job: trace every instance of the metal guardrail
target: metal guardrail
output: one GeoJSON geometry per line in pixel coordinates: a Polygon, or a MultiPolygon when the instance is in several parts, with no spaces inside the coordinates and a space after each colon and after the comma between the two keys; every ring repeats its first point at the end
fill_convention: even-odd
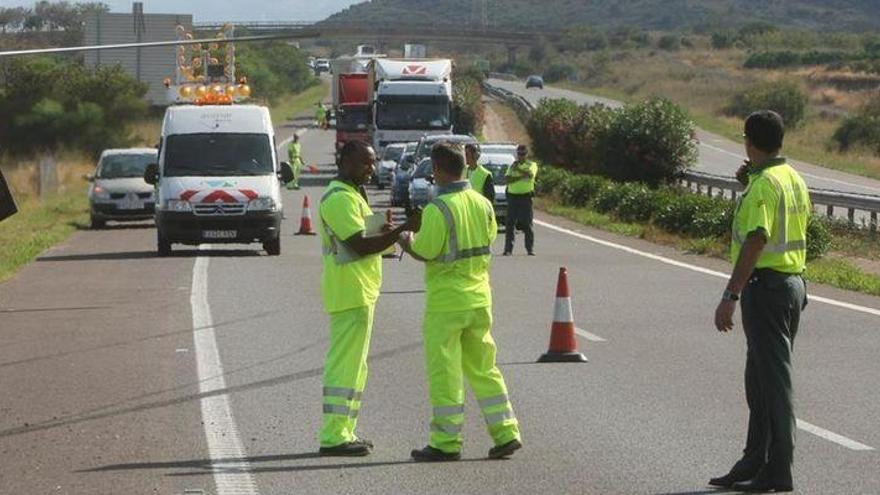
{"type": "MultiPolygon", "coordinates": [[[[859,194],[825,189],[809,188],[812,204],[825,207],[825,214],[829,217],[835,217],[835,209],[841,209],[846,211],[846,218],[853,223],[860,223],[872,231],[878,231],[878,214],[880,214],[880,195],[859,194]],[[864,212],[860,217],[861,222],[857,222],[857,212],[864,212]]],[[[690,190],[701,194],[705,193],[711,196],[727,197],[728,192],[731,199],[735,200],[740,193],[744,190],[744,186],[734,178],[696,171],[686,171],[679,182],[690,190]]],[[[522,121],[527,122],[529,116],[534,109],[533,105],[519,95],[484,82],[485,89],[492,96],[500,99],[513,107],[522,121]]],[[[494,78],[503,78],[504,74],[490,74],[494,78]]]]}

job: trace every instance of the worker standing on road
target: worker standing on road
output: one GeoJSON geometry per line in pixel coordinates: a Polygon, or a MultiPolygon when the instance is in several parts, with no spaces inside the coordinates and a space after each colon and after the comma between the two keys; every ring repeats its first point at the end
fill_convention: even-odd
{"type": "Polygon", "coordinates": [[[291,142],[288,146],[288,154],[289,162],[292,168],[294,179],[287,184],[287,189],[293,189],[297,190],[301,187],[299,185],[299,180],[304,164],[302,157],[302,148],[298,134],[294,134],[291,142]]]}
{"type": "Polygon", "coordinates": [[[476,191],[482,193],[494,206],[495,198],[494,181],[492,173],[483,166],[478,163],[480,156],[480,149],[478,144],[472,143],[468,143],[465,147],[465,151],[467,163],[467,176],[472,188],[476,191]]]}
{"type": "Polygon", "coordinates": [[[465,398],[464,380],[465,376],[474,392],[495,445],[487,454],[494,459],[508,457],[522,447],[518,423],[514,415],[503,376],[496,364],[496,347],[490,332],[492,322],[491,289],[489,275],[491,259],[490,246],[497,236],[497,226],[492,205],[464,180],[465,159],[459,146],[442,143],[434,146],[431,155],[438,197],[425,208],[420,230],[414,240],[411,232],[401,236],[401,247],[417,260],[426,262],[426,310],[423,331],[430,395],[433,412],[429,444],[425,448],[412,451],[411,456],[418,461],[448,461],[460,459],[465,398]]]}
{"type": "Polygon", "coordinates": [[[806,230],[812,208],[806,183],[780,154],[784,136],[783,120],[776,112],[760,111],[749,116],[745,123],[745,145],[749,159],[736,174],[747,186],[737,206],[733,223],[731,259],[735,267],[715,313],[715,324],[718,331],[727,332],[732,329],[736,302],[741,299],[742,319],[747,342],[745,381],[746,397],[750,412],[747,440],[743,456],[725,476],[710,480],[711,485],[753,492],[780,492],[793,490],[792,467],[796,420],[793,405],[791,352],[801,313],[807,302],[804,274],[806,259],[806,230]]]}
{"type": "Polygon", "coordinates": [[[387,223],[379,234],[368,235],[367,223],[372,214],[363,187],[374,173],[375,153],[370,145],[356,141],[350,141],[342,148],[338,177],[330,183],[322,198],[319,210],[322,227],[323,266],[322,291],[325,308],[330,316],[330,345],[326,358],[324,371],[323,404],[324,419],[320,437],[320,454],[331,456],[361,456],[370,454],[373,445],[368,441],[359,439],[355,432],[362,395],[367,378],[367,359],[372,329],[374,310],[382,280],[382,264],[381,253],[394,244],[403,230],[417,227],[418,216],[397,228],[387,223]]]}
{"type": "Polygon", "coordinates": [[[326,109],[322,101],[321,102],[316,103],[316,107],[315,116],[316,123],[316,127],[323,129],[325,128],[326,109]]]}
{"type": "Polygon", "coordinates": [[[505,246],[503,255],[507,256],[512,254],[515,240],[515,231],[518,226],[523,230],[525,237],[525,246],[529,256],[534,256],[533,207],[533,199],[538,166],[534,161],[528,160],[528,148],[524,145],[519,145],[516,150],[517,159],[508,169],[506,174],[507,182],[507,196],[508,210],[505,225],[505,246]]]}

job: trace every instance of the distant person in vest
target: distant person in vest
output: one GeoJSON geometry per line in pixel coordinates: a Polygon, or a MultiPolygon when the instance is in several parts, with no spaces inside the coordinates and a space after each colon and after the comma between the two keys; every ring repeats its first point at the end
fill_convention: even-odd
{"type": "Polygon", "coordinates": [[[528,160],[528,148],[524,145],[518,145],[517,150],[517,159],[508,169],[506,174],[508,211],[505,226],[505,241],[504,256],[512,255],[515,239],[515,231],[518,227],[524,232],[526,250],[529,256],[534,256],[533,209],[532,199],[534,195],[535,183],[538,167],[534,161],[528,160]]]}
{"type": "Polygon", "coordinates": [[[748,159],[737,173],[737,178],[747,186],[735,210],[732,230],[731,261],[735,267],[715,312],[715,327],[722,332],[729,332],[734,326],[733,317],[738,300],[742,310],[742,319],[747,345],[745,377],[745,392],[750,414],[744,455],[726,475],[709,480],[710,485],[750,492],[789,492],[793,490],[792,469],[796,421],[793,404],[792,370],[791,355],[801,313],[807,302],[804,274],[806,259],[806,231],[812,207],[807,186],[801,177],[780,153],[784,136],[784,120],[775,112],[764,110],[750,115],[745,122],[745,145],[748,159]]]}
{"type": "Polygon", "coordinates": [[[473,189],[481,194],[494,204],[495,200],[494,180],[491,172],[483,166],[478,163],[480,156],[480,149],[478,144],[470,143],[465,146],[465,150],[467,166],[467,177],[473,189]]]}

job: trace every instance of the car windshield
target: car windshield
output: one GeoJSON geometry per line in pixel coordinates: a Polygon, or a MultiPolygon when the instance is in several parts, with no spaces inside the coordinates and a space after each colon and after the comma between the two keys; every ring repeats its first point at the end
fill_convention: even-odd
{"type": "Polygon", "coordinates": [[[252,176],[269,175],[274,172],[270,140],[268,134],[207,133],[202,134],[192,134],[172,135],[168,137],[164,153],[164,162],[163,175],[168,177],[183,176],[252,176]]]}
{"type": "Polygon", "coordinates": [[[516,145],[508,144],[484,144],[480,146],[481,154],[504,154],[516,157],[516,145]]]}
{"type": "Polygon", "coordinates": [[[378,128],[392,130],[436,130],[449,129],[451,125],[450,107],[447,98],[440,96],[410,96],[384,95],[379,97],[376,112],[376,124],[378,128]]]}
{"type": "Polygon", "coordinates": [[[455,135],[449,136],[433,137],[425,139],[417,149],[416,154],[416,160],[417,162],[429,156],[434,145],[442,142],[460,144],[476,143],[476,141],[473,137],[466,135],[455,135]]]}
{"type": "Polygon", "coordinates": [[[367,107],[351,107],[339,112],[337,116],[337,130],[352,131],[366,130],[369,124],[369,115],[367,107]]]}
{"type": "Polygon", "coordinates": [[[413,176],[415,178],[425,178],[433,175],[433,171],[432,162],[429,158],[421,162],[418,166],[413,176]]]}
{"type": "Polygon", "coordinates": [[[146,165],[157,162],[156,154],[152,153],[133,153],[131,154],[120,154],[104,155],[101,160],[97,174],[98,178],[106,179],[129,178],[143,178],[146,165]]]}
{"type": "Polygon", "coordinates": [[[506,185],[506,173],[509,166],[508,164],[492,163],[488,163],[483,166],[492,173],[493,177],[493,181],[495,185],[506,185]]]}
{"type": "Polygon", "coordinates": [[[396,147],[389,146],[384,150],[382,161],[393,161],[395,162],[399,160],[403,152],[403,147],[396,147]]]}

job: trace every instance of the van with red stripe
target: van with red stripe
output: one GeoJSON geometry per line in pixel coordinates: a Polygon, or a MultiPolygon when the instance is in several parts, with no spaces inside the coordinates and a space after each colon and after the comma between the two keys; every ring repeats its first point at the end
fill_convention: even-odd
{"type": "Polygon", "coordinates": [[[144,179],[156,186],[157,251],[159,256],[170,255],[173,243],[196,245],[204,243],[246,243],[259,242],[269,255],[279,255],[282,213],[281,185],[294,177],[290,165],[277,162],[273,124],[267,108],[255,105],[182,105],[169,107],[166,111],[162,128],[158,163],[147,168],[144,179]]]}

